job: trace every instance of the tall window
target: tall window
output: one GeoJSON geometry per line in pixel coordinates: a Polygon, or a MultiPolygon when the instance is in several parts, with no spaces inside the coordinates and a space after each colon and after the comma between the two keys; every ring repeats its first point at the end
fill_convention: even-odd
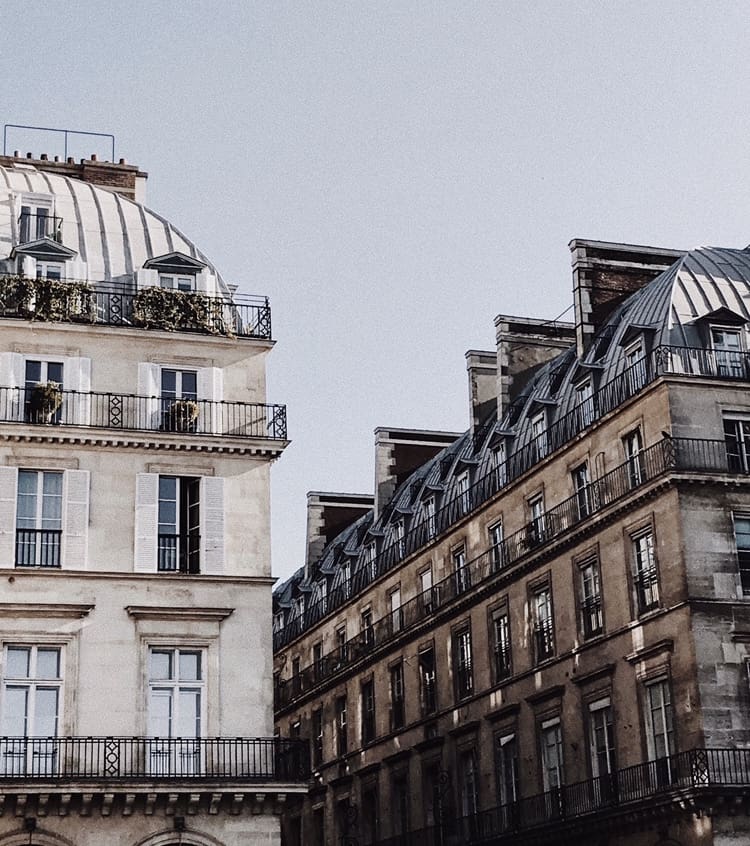
{"type": "Polygon", "coordinates": [[[533,590],[532,599],[532,604],[535,650],[537,663],[546,660],[554,655],[555,650],[552,601],[551,588],[546,585],[533,590]]]}
{"type": "Polygon", "coordinates": [[[493,461],[498,491],[507,484],[507,460],[506,447],[505,443],[500,443],[493,453],[493,461]]]}
{"type": "Polygon", "coordinates": [[[391,730],[395,731],[402,728],[405,724],[405,700],[404,683],[403,662],[400,661],[390,668],[391,715],[391,730]]]}
{"type": "Polygon", "coordinates": [[[635,429],[623,438],[623,445],[627,468],[628,481],[631,488],[639,486],[643,481],[644,476],[643,455],[643,449],[640,429],[635,429]]]}
{"type": "Polygon", "coordinates": [[[161,368],[161,401],[162,429],[168,431],[195,431],[198,417],[197,392],[197,371],[187,371],[161,368]]]}
{"type": "Polygon", "coordinates": [[[711,328],[711,339],[716,361],[717,375],[728,378],[743,378],[745,370],[742,337],[741,333],[738,329],[718,328],[711,328]]]}
{"type": "Polygon", "coordinates": [[[591,380],[588,380],[577,387],[575,392],[576,404],[580,427],[584,428],[590,425],[595,419],[595,405],[593,388],[591,380]]]}
{"type": "Polygon", "coordinates": [[[59,647],[43,646],[9,645],[5,647],[3,680],[2,717],[0,723],[0,773],[7,775],[54,775],[56,763],[56,746],[47,740],[25,742],[20,738],[53,738],[57,736],[60,715],[62,680],[61,651],[59,647]]]}
{"type": "Polygon", "coordinates": [[[725,419],[723,422],[725,443],[727,455],[728,471],[734,473],[750,473],[750,420],[736,419],[725,419]]]}
{"type": "Polygon", "coordinates": [[[428,540],[434,538],[436,534],[436,501],[434,496],[431,496],[423,502],[422,510],[423,514],[423,519],[425,526],[426,536],[428,540]]]}
{"type": "Polygon", "coordinates": [[[543,788],[545,792],[558,790],[563,784],[564,779],[563,768],[563,752],[561,728],[559,719],[555,718],[542,723],[541,730],[541,741],[543,788]]]}
{"type": "Polygon", "coordinates": [[[458,758],[460,787],[461,816],[465,817],[476,816],[478,809],[478,778],[476,754],[474,748],[461,751],[458,758]]]}
{"type": "Polygon", "coordinates": [[[429,566],[428,568],[419,573],[420,589],[420,602],[424,615],[430,615],[434,609],[434,601],[432,579],[432,570],[429,566]]]}
{"type": "Polygon", "coordinates": [[[399,772],[393,775],[391,779],[391,826],[392,834],[396,836],[401,836],[407,834],[410,829],[409,799],[410,795],[407,773],[399,772]]]}
{"type": "Polygon", "coordinates": [[[418,659],[420,690],[420,698],[421,712],[423,717],[429,716],[437,711],[436,671],[434,646],[430,646],[420,649],[418,655],[418,659]]]}
{"type": "Polygon", "coordinates": [[[188,739],[202,737],[204,691],[205,685],[203,672],[204,654],[201,650],[151,648],[149,658],[149,735],[160,740],[150,741],[150,772],[157,775],[174,774],[192,775],[200,772],[200,748],[188,739]]]}
{"type": "Polygon", "coordinates": [[[318,641],[312,645],[312,661],[314,677],[317,682],[323,678],[323,646],[322,641],[318,641]]]}
{"type": "Polygon", "coordinates": [[[626,384],[629,395],[633,395],[643,387],[647,381],[646,363],[643,346],[640,342],[626,349],[625,356],[625,369],[626,384]]]}
{"type": "Polygon", "coordinates": [[[470,509],[470,493],[469,476],[468,472],[463,472],[457,479],[456,484],[457,500],[460,514],[466,514],[470,509]]]}
{"type": "Polygon", "coordinates": [[[394,531],[397,555],[399,559],[404,557],[406,553],[405,534],[405,527],[404,520],[400,518],[394,525],[394,531]]]}
{"type": "Polygon", "coordinates": [[[502,569],[504,561],[504,547],[503,542],[504,538],[503,525],[500,520],[488,528],[490,544],[491,556],[491,560],[493,571],[497,571],[502,569]]]}
{"type": "Polygon", "coordinates": [[[375,641],[375,636],[373,625],[373,617],[371,608],[367,608],[361,612],[360,619],[360,630],[362,637],[363,644],[368,648],[373,648],[375,641]]]}
{"type": "Polygon", "coordinates": [[[346,626],[342,625],[336,628],[335,633],[336,654],[341,662],[345,662],[348,656],[346,626]]]}
{"type": "Polygon", "coordinates": [[[335,702],[335,721],[336,753],[339,757],[347,754],[348,748],[347,702],[347,697],[344,695],[337,698],[335,702]]]}
{"type": "Polygon", "coordinates": [[[616,769],[612,711],[609,696],[589,704],[589,713],[590,735],[589,739],[592,775],[601,780],[600,789],[604,794],[609,786],[609,777],[613,775],[616,769]]]}
{"type": "Polygon", "coordinates": [[[25,421],[35,423],[58,423],[62,420],[63,402],[63,364],[58,362],[27,359],[25,363],[24,404],[25,421]]]}
{"type": "Polygon", "coordinates": [[[546,417],[545,412],[542,412],[531,419],[531,442],[534,453],[535,459],[539,460],[548,454],[548,449],[546,417]]]}
{"type": "MultiPolygon", "coordinates": [[[[504,733],[499,733],[495,738],[495,756],[496,782],[498,794],[498,799],[500,806],[506,807],[519,800],[519,774],[518,747],[515,732],[508,732],[504,733]]],[[[513,818],[503,819],[504,827],[510,827],[513,818]]]]}
{"type": "Polygon", "coordinates": [[[468,590],[471,585],[471,578],[469,568],[466,561],[466,556],[465,549],[463,546],[454,551],[452,555],[455,586],[456,594],[460,594],[468,590]]]}
{"type": "Polygon", "coordinates": [[[361,718],[362,740],[363,744],[371,743],[375,738],[376,734],[375,692],[373,679],[369,679],[361,684],[361,718]]]}
{"type": "Polygon", "coordinates": [[[598,559],[595,555],[586,559],[579,564],[581,629],[585,638],[593,637],[601,633],[603,627],[600,576],[600,572],[598,559]]]}
{"type": "Polygon", "coordinates": [[[453,632],[453,639],[454,683],[456,700],[460,701],[469,697],[473,694],[473,671],[471,637],[470,626],[466,623],[453,632]]]}
{"type": "Polygon", "coordinates": [[[59,240],[61,236],[60,231],[62,224],[62,219],[52,215],[52,204],[50,200],[40,199],[30,199],[23,202],[19,219],[19,244],[25,244],[47,237],[53,240],[59,240]]]}
{"type": "Polygon", "coordinates": [[[377,841],[378,837],[379,808],[377,787],[375,783],[370,783],[362,787],[361,804],[362,811],[361,816],[361,829],[363,846],[370,846],[377,841]]]}
{"type": "Polygon", "coordinates": [[[741,587],[743,596],[750,596],[750,516],[744,515],[734,515],[734,525],[738,559],[738,565],[741,587]]]}
{"type": "Polygon", "coordinates": [[[511,649],[509,617],[507,607],[503,606],[492,611],[490,615],[490,640],[492,652],[492,663],[494,680],[496,684],[511,675],[511,649]]]}
{"type": "Polygon", "coordinates": [[[645,688],[646,698],[646,713],[647,743],[649,759],[661,762],[657,767],[658,778],[663,783],[671,783],[672,765],[669,759],[676,751],[674,720],[669,682],[666,678],[649,683],[645,688]]]}
{"type": "Polygon", "coordinates": [[[529,508],[531,519],[528,527],[527,536],[527,540],[530,547],[534,547],[539,545],[544,542],[546,525],[544,501],[543,495],[540,494],[529,500],[529,508]]]}
{"type": "Polygon", "coordinates": [[[390,626],[393,633],[400,631],[402,624],[401,593],[400,588],[394,588],[389,595],[390,617],[390,626]]]}
{"type": "Polygon", "coordinates": [[[588,464],[584,462],[572,471],[572,475],[578,519],[584,519],[592,512],[591,491],[588,464]]]}
{"type": "Polygon", "coordinates": [[[165,572],[198,573],[200,569],[200,479],[191,477],[159,476],[158,533],[158,571],[165,572]]]}
{"type": "Polygon", "coordinates": [[[376,547],[374,541],[365,545],[364,550],[364,565],[365,571],[368,581],[373,581],[377,575],[377,564],[376,547]]]}
{"type": "Polygon", "coordinates": [[[317,766],[323,761],[324,748],[323,741],[323,711],[321,706],[312,711],[311,720],[312,748],[312,752],[313,764],[317,766]]]}
{"type": "Polygon", "coordinates": [[[15,563],[17,567],[60,567],[61,559],[63,472],[19,470],[18,475],[15,563]]]}
{"type": "Polygon", "coordinates": [[[646,530],[633,537],[631,541],[633,553],[634,577],[638,614],[644,613],[659,606],[658,574],[654,550],[654,540],[651,530],[646,530]]]}

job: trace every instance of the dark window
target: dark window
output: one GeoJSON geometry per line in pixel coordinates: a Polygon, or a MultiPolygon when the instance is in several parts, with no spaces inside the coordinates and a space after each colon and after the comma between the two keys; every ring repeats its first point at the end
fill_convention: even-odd
{"type": "Polygon", "coordinates": [[[477,815],[478,805],[478,779],[476,753],[473,748],[460,753],[458,762],[459,766],[460,810],[462,817],[471,817],[477,815]]]}
{"type": "Polygon", "coordinates": [[[505,560],[504,547],[504,542],[503,526],[502,522],[498,522],[489,528],[489,532],[492,566],[494,572],[502,569],[505,560]]]}
{"type": "Polygon", "coordinates": [[[611,795],[614,785],[611,779],[616,770],[612,709],[608,698],[589,704],[590,739],[590,750],[592,774],[595,779],[599,779],[598,787],[603,799],[611,795]]]}
{"type": "Polygon", "coordinates": [[[199,406],[197,402],[197,373],[193,371],[184,371],[162,368],[161,373],[161,429],[167,431],[191,432],[196,430],[199,413],[199,406]]]}
{"type": "Polygon", "coordinates": [[[546,660],[554,655],[555,650],[553,612],[551,590],[548,585],[535,590],[532,596],[532,604],[535,650],[536,663],[546,660]]]}
{"type": "Polygon", "coordinates": [[[469,697],[473,694],[473,676],[471,634],[468,624],[456,630],[453,634],[454,681],[456,700],[460,701],[469,697]]]}
{"type": "Polygon", "coordinates": [[[379,808],[377,788],[373,785],[369,785],[362,790],[361,807],[361,829],[363,846],[370,846],[377,841],[378,837],[379,808]]]}
{"type": "Polygon", "coordinates": [[[589,515],[592,510],[591,495],[591,489],[587,462],[583,463],[572,471],[573,484],[575,492],[577,513],[578,519],[583,519],[589,515]]]}
{"type": "Polygon", "coordinates": [[[317,808],[313,809],[312,816],[311,832],[312,836],[312,842],[311,846],[325,846],[325,808],[322,806],[317,808]]]}
{"type": "Polygon", "coordinates": [[[509,616],[506,608],[491,611],[490,622],[490,631],[494,680],[496,684],[511,675],[511,653],[509,616]]]}
{"type": "Polygon", "coordinates": [[[398,773],[393,776],[391,780],[391,817],[392,835],[397,836],[406,834],[409,830],[409,795],[408,778],[406,774],[402,773],[398,773]]]}
{"type": "Polygon", "coordinates": [[[585,638],[593,637],[601,633],[603,626],[599,562],[595,556],[582,562],[579,566],[581,617],[582,631],[585,638]]]}
{"type": "Polygon", "coordinates": [[[375,697],[374,681],[370,679],[362,683],[361,688],[361,715],[362,737],[363,744],[371,743],[375,738],[376,732],[375,697]]]}
{"type": "Polygon", "coordinates": [[[25,365],[25,382],[24,401],[25,421],[35,423],[58,423],[62,420],[64,396],[63,389],[63,363],[34,360],[26,360],[25,365]]]}
{"type": "Polygon", "coordinates": [[[347,647],[346,626],[341,626],[336,629],[335,634],[336,650],[340,662],[347,662],[347,647]]]}
{"type": "Polygon", "coordinates": [[[338,757],[347,754],[348,748],[347,706],[347,696],[341,696],[336,699],[335,707],[336,723],[336,753],[338,757]]]}
{"type": "Polygon", "coordinates": [[[658,607],[659,603],[658,575],[654,549],[653,533],[649,530],[641,533],[632,538],[635,589],[637,602],[637,609],[639,614],[643,613],[658,607]]]}
{"type": "Polygon", "coordinates": [[[455,585],[455,590],[457,595],[467,591],[471,585],[471,576],[469,568],[466,561],[466,556],[464,546],[452,553],[455,585]]]}
{"type": "Polygon", "coordinates": [[[361,624],[360,628],[363,644],[368,648],[373,648],[375,640],[374,635],[372,611],[371,609],[367,609],[361,612],[361,624]]]}
{"type": "Polygon", "coordinates": [[[514,811],[507,807],[517,802],[519,797],[519,773],[517,740],[514,732],[508,732],[495,735],[495,757],[496,781],[499,803],[502,808],[502,818],[503,828],[512,827],[514,811]]]}
{"type": "Polygon", "coordinates": [[[200,480],[196,478],[169,476],[159,476],[158,528],[158,572],[200,573],[200,503],[199,498],[200,480]]]}
{"type": "Polygon", "coordinates": [[[435,654],[434,647],[430,646],[419,651],[418,659],[419,669],[420,691],[420,700],[422,716],[427,716],[434,713],[437,709],[436,688],[436,675],[435,654]]]}
{"type": "Polygon", "coordinates": [[[727,456],[728,470],[734,473],[750,473],[750,420],[726,419],[723,422],[727,456]]]}
{"type": "Polygon", "coordinates": [[[394,731],[402,728],[405,723],[405,708],[404,685],[403,663],[400,662],[390,668],[391,708],[391,729],[394,731]]]}
{"type": "Polygon", "coordinates": [[[643,482],[644,474],[644,463],[643,448],[640,430],[635,429],[623,438],[623,448],[627,467],[628,481],[631,488],[637,487],[643,482]]]}
{"type": "Polygon", "coordinates": [[[301,722],[298,718],[290,724],[289,737],[293,739],[297,740],[301,738],[301,722]]]}
{"type": "Polygon", "coordinates": [[[312,711],[311,720],[312,746],[313,765],[319,765],[323,760],[323,753],[324,749],[323,742],[323,715],[322,706],[312,711]]]}
{"type": "Polygon", "coordinates": [[[315,680],[318,681],[322,679],[322,673],[323,653],[322,642],[319,641],[313,645],[312,649],[313,671],[315,680]]]}
{"type": "Polygon", "coordinates": [[[301,687],[300,670],[300,658],[295,656],[292,660],[292,691],[294,696],[299,695],[301,687]]]}
{"type": "Polygon", "coordinates": [[[738,565],[742,591],[744,596],[750,596],[750,517],[735,515],[734,520],[736,542],[738,558],[738,565]]]}

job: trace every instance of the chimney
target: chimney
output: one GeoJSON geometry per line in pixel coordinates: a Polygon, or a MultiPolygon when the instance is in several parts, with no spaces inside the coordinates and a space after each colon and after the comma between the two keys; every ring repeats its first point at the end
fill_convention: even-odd
{"type": "Polygon", "coordinates": [[[466,354],[470,409],[470,422],[472,431],[481,426],[491,415],[495,411],[497,404],[497,352],[469,350],[466,354]]]}
{"type": "Polygon", "coordinates": [[[497,411],[499,420],[534,374],[541,366],[573,345],[575,338],[573,323],[558,321],[547,321],[503,315],[498,315],[495,319],[497,346],[496,366],[497,370],[497,411]]]}
{"type": "Polygon", "coordinates": [[[574,239],[569,243],[573,273],[573,284],[577,355],[582,358],[588,348],[596,332],[606,321],[611,314],[624,300],[656,277],[685,255],[685,251],[663,248],[579,239],[574,239]]]}
{"type": "Polygon", "coordinates": [[[342,531],[374,507],[374,498],[370,495],[321,492],[314,492],[307,493],[307,546],[305,570],[306,578],[310,577],[311,569],[319,560],[326,545],[342,531]]]}
{"type": "Polygon", "coordinates": [[[40,171],[61,175],[87,182],[113,192],[140,203],[145,202],[145,187],[148,174],[142,171],[136,166],[127,164],[123,158],[116,163],[98,161],[94,154],[90,160],[82,159],[78,164],[71,156],[64,162],[49,159],[48,154],[41,154],[39,158],[35,158],[31,152],[20,158],[17,150],[14,156],[0,156],[0,166],[11,168],[21,159],[25,165],[31,165],[40,171]]]}
{"type": "Polygon", "coordinates": [[[390,501],[398,486],[415,470],[456,440],[460,434],[437,431],[376,428],[375,433],[375,514],[376,520],[385,505],[390,501]]]}

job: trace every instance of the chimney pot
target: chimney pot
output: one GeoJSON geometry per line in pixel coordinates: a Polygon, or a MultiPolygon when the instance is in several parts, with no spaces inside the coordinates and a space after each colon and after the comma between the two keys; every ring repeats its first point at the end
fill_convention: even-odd
{"type": "Polygon", "coordinates": [[[28,159],[33,159],[33,156],[31,152],[27,152],[26,157],[28,159]]]}
{"type": "Polygon", "coordinates": [[[43,152],[40,156],[40,160],[45,161],[49,160],[48,159],[48,154],[44,153],[43,152]]]}
{"type": "Polygon", "coordinates": [[[119,164],[121,165],[125,165],[126,164],[126,160],[124,158],[120,158],[119,160],[119,164]]]}
{"type": "Polygon", "coordinates": [[[14,157],[18,158],[19,156],[20,158],[20,152],[17,150],[15,150],[14,153],[14,157]]]}
{"type": "Polygon", "coordinates": [[[74,159],[72,156],[68,156],[66,161],[67,161],[68,164],[74,164],[74,159]]]}
{"type": "Polygon", "coordinates": [[[54,162],[59,162],[59,157],[60,156],[56,155],[54,157],[54,162]]]}
{"type": "Polygon", "coordinates": [[[97,161],[97,155],[94,153],[92,153],[90,158],[92,162],[93,161],[97,161]]]}

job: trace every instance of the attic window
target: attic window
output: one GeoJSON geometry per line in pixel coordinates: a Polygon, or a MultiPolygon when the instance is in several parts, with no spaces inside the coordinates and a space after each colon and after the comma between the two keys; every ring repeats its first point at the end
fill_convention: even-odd
{"type": "Polygon", "coordinates": [[[148,259],[144,264],[144,268],[158,271],[159,287],[175,290],[188,291],[196,290],[196,276],[206,268],[206,264],[186,254],[177,251],[148,259]]]}
{"type": "Polygon", "coordinates": [[[53,197],[44,195],[27,194],[22,196],[20,214],[18,220],[19,244],[25,244],[46,238],[60,242],[61,238],[62,219],[53,216],[53,197]]]}
{"type": "Polygon", "coordinates": [[[159,273],[159,281],[160,287],[182,291],[191,291],[195,290],[195,275],[180,275],[159,273]]]}

